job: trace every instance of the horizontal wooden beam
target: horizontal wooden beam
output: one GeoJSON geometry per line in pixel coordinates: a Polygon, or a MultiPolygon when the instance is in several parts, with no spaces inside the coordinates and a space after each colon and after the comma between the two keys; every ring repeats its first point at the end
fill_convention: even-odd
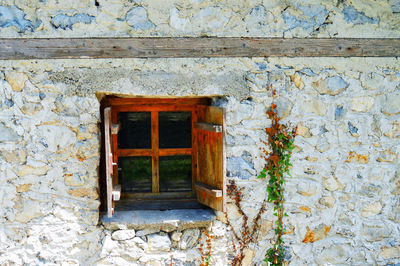
{"type": "Polygon", "coordinates": [[[204,184],[200,183],[196,183],[195,186],[196,191],[201,192],[207,194],[207,195],[212,197],[219,198],[223,196],[222,191],[222,190],[212,188],[204,184]]]}
{"type": "Polygon", "coordinates": [[[195,128],[196,128],[212,132],[218,132],[216,133],[222,132],[222,125],[211,124],[203,122],[196,122],[195,124],[195,128]]]}
{"type": "Polygon", "coordinates": [[[12,60],[27,59],[54,59],[77,58],[125,58],[200,57],[395,57],[400,56],[400,38],[394,39],[340,39],[336,38],[318,39],[251,38],[238,38],[234,37],[212,38],[159,38],[147,37],[145,38],[54,38],[32,39],[0,39],[0,59],[12,60]]]}
{"type": "Polygon", "coordinates": [[[381,39],[363,38],[306,38],[300,39],[266,38],[214,37],[206,38],[198,37],[178,38],[147,37],[143,38],[44,38],[36,39],[30,38],[0,39],[0,59],[10,60],[37,59],[119,58],[183,58],[206,57],[396,57],[400,56],[400,38],[385,38],[381,39]]]}

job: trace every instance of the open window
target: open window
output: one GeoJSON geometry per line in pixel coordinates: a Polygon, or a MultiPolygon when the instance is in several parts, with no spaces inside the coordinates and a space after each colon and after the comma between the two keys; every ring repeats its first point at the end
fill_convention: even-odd
{"type": "Polygon", "coordinates": [[[187,202],[194,201],[220,211],[225,211],[225,177],[224,132],[224,108],[209,106],[210,98],[129,98],[106,97],[101,104],[103,132],[102,181],[102,205],[106,206],[107,216],[111,217],[118,206],[132,206],[139,203],[143,207],[150,203],[155,203],[161,206],[167,202],[174,204],[182,201],[187,202]]]}

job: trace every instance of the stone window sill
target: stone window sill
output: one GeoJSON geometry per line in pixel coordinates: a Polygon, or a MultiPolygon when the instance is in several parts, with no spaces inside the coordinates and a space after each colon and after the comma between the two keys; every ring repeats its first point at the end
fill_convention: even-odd
{"type": "Polygon", "coordinates": [[[212,221],[216,219],[216,216],[213,210],[209,209],[179,209],[175,210],[167,210],[163,211],[157,210],[142,210],[120,211],[115,212],[112,218],[107,217],[106,213],[102,213],[100,221],[103,226],[108,230],[129,229],[141,230],[146,229],[169,232],[176,230],[182,230],[192,228],[201,228],[208,227],[212,221]]]}

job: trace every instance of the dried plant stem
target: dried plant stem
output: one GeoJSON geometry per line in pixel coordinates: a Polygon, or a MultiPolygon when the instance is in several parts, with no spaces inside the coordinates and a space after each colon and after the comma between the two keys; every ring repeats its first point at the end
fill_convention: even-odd
{"type": "Polygon", "coordinates": [[[254,218],[252,222],[252,226],[250,229],[248,222],[249,219],[247,215],[243,210],[241,204],[243,197],[242,191],[237,187],[236,183],[232,180],[230,180],[226,190],[228,194],[234,201],[238,211],[242,217],[242,224],[240,233],[235,231],[229,220],[227,212],[225,214],[228,225],[231,229],[230,231],[233,236],[232,244],[235,255],[232,261],[231,265],[236,266],[240,266],[245,256],[244,255],[245,250],[249,247],[250,244],[256,242],[255,235],[257,231],[258,233],[260,219],[265,210],[266,199],[265,198],[257,214],[254,218]],[[235,244],[237,242],[238,246],[235,244]]]}

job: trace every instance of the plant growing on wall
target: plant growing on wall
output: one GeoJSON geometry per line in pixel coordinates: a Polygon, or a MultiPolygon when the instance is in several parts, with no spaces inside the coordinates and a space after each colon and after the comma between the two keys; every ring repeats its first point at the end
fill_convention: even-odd
{"type": "MultiPolygon", "coordinates": [[[[212,247],[211,242],[214,237],[214,236],[210,234],[207,230],[203,230],[203,234],[204,234],[206,238],[205,240],[206,244],[205,248],[203,243],[200,244],[199,250],[201,254],[201,258],[202,264],[201,262],[200,266],[207,266],[211,265],[211,263],[212,247]]],[[[201,238],[198,240],[201,241],[201,238]]]]}
{"type": "Polygon", "coordinates": [[[277,107],[274,101],[277,92],[273,89],[272,94],[273,99],[270,108],[266,113],[272,122],[271,126],[265,129],[268,137],[268,141],[261,141],[265,145],[270,145],[271,149],[271,153],[264,148],[261,149],[265,160],[265,166],[258,177],[259,178],[265,178],[268,174],[269,180],[267,188],[267,201],[274,204],[274,214],[277,218],[275,225],[275,238],[273,246],[266,253],[265,261],[275,266],[282,265],[284,257],[284,242],[282,237],[285,232],[285,228],[283,222],[283,217],[287,216],[284,210],[284,186],[286,176],[290,176],[289,167],[291,166],[290,159],[294,145],[293,143],[295,136],[296,129],[291,130],[281,123],[276,110],[277,107]]]}
{"type": "Polygon", "coordinates": [[[233,199],[238,211],[242,216],[241,230],[236,232],[230,222],[226,211],[225,214],[228,226],[231,229],[230,232],[233,236],[232,242],[233,248],[235,254],[231,263],[232,266],[241,266],[242,262],[245,257],[245,251],[251,244],[256,242],[256,234],[260,226],[259,223],[261,217],[265,210],[266,200],[264,199],[259,210],[257,214],[253,219],[251,225],[249,223],[249,218],[242,208],[242,204],[243,194],[242,190],[237,186],[234,180],[230,180],[227,189],[227,194],[233,199]]]}

